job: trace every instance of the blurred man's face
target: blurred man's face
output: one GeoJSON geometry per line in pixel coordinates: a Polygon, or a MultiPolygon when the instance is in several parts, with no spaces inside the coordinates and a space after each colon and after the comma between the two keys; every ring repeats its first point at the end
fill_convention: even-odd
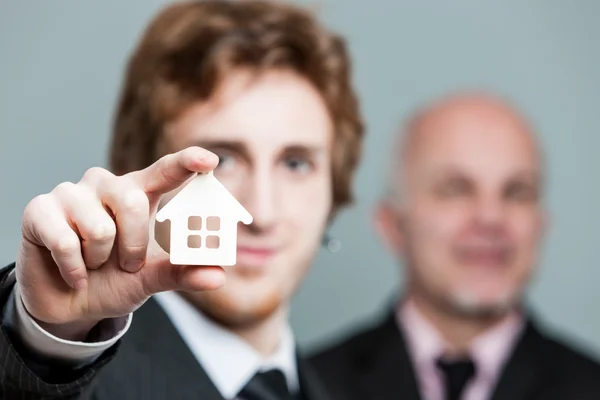
{"type": "MultiPolygon", "coordinates": [[[[256,323],[271,315],[287,303],[302,280],[320,245],[332,204],[331,157],[332,126],[326,107],[319,94],[306,80],[290,72],[270,71],[253,81],[245,71],[233,72],[224,84],[219,98],[191,107],[168,131],[165,139],[171,152],[193,145],[199,145],[217,154],[221,160],[214,174],[253,216],[252,225],[238,224],[237,266],[225,267],[227,279],[223,287],[213,292],[193,293],[187,295],[201,310],[221,323],[233,327],[256,323]]],[[[168,248],[169,235],[168,226],[158,226],[157,238],[163,247],[168,248]]]]}
{"type": "Polygon", "coordinates": [[[540,199],[540,160],[533,140],[514,118],[503,118],[500,112],[484,109],[450,111],[421,124],[418,134],[414,136],[406,161],[405,199],[396,210],[389,209],[380,215],[388,220],[387,238],[405,256],[413,290],[423,298],[452,311],[470,315],[487,315],[505,311],[517,301],[537,261],[539,243],[542,235],[543,215],[540,199]],[[392,220],[395,227],[388,227],[392,220]]]}

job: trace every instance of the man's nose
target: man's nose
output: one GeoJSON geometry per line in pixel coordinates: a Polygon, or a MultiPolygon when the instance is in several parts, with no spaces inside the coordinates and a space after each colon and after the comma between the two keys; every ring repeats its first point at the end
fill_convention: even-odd
{"type": "Polygon", "coordinates": [[[474,205],[477,221],[485,226],[492,226],[497,227],[501,225],[504,219],[505,213],[505,204],[500,197],[493,195],[486,195],[482,196],[479,196],[475,205],[474,205]]]}
{"type": "Polygon", "coordinates": [[[278,208],[276,196],[275,184],[271,176],[265,172],[256,172],[247,180],[243,186],[243,194],[241,201],[244,206],[253,217],[253,221],[249,228],[257,230],[267,230],[274,225],[278,208]]]}

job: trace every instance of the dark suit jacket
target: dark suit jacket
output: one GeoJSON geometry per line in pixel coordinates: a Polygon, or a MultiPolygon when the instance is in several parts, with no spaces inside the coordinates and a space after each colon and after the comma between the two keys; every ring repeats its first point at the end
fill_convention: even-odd
{"type": "MultiPolygon", "coordinates": [[[[337,398],[352,400],[389,400],[393,399],[412,400],[421,400],[416,378],[404,339],[393,315],[389,314],[383,321],[313,355],[310,360],[328,386],[331,393],[337,398]]],[[[540,332],[533,320],[529,321],[513,353],[505,366],[491,400],[600,400],[600,365],[595,361],[540,332]]]]}
{"type": "MultiPolygon", "coordinates": [[[[72,366],[62,367],[55,363],[51,364],[29,353],[9,327],[2,326],[0,337],[0,400],[39,399],[151,400],[155,399],[200,400],[222,400],[221,396],[159,305],[151,298],[134,315],[130,329],[116,345],[107,351],[92,365],[76,370],[72,366]]],[[[298,358],[298,367],[302,400],[330,400],[319,380],[304,360],[298,358]]],[[[7,278],[14,265],[0,271],[0,304],[3,313],[14,283],[14,274],[7,278]]]]}

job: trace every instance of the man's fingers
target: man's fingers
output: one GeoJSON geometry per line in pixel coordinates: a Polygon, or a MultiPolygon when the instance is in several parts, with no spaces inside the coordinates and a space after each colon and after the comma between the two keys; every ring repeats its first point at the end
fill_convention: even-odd
{"type": "Polygon", "coordinates": [[[25,239],[29,240],[39,246],[46,247],[50,252],[65,282],[74,289],[83,289],[87,283],[87,270],[81,252],[80,240],[77,234],[69,224],[63,209],[52,195],[41,195],[32,200],[25,210],[23,227],[25,239]]]}
{"type": "Polygon", "coordinates": [[[153,271],[147,281],[149,293],[155,293],[172,290],[193,291],[208,291],[220,288],[225,282],[225,273],[221,267],[215,266],[192,266],[170,265],[166,265],[153,271]]]}
{"type": "Polygon", "coordinates": [[[86,172],[81,181],[84,185],[94,189],[97,197],[102,206],[109,209],[116,223],[116,238],[119,263],[122,268],[130,272],[134,272],[140,269],[145,261],[149,238],[149,200],[140,183],[134,179],[134,173],[118,177],[108,171],[101,168],[92,168],[86,172]]]}
{"type": "Polygon", "coordinates": [[[225,272],[222,267],[216,266],[194,266],[172,265],[168,259],[168,254],[161,251],[162,255],[153,255],[142,271],[140,271],[145,293],[149,295],[165,291],[175,290],[192,291],[206,291],[218,289],[225,283],[225,272]]]}
{"type": "Polygon", "coordinates": [[[81,244],[83,252],[83,258],[87,267],[92,269],[97,268],[104,264],[108,259],[112,250],[116,233],[116,227],[114,221],[93,192],[86,186],[63,183],[57,187],[54,191],[66,213],[70,222],[74,225],[82,240],[81,244]]]}
{"type": "Polygon", "coordinates": [[[112,212],[116,221],[117,229],[117,242],[120,267],[127,271],[134,272],[140,269],[145,262],[149,238],[149,201],[145,193],[127,177],[118,177],[100,185],[98,189],[101,200],[112,212]]]}
{"type": "Polygon", "coordinates": [[[143,170],[131,173],[132,178],[138,182],[144,190],[148,197],[152,200],[166,193],[176,189],[193,176],[194,173],[204,173],[212,171],[218,164],[218,158],[214,153],[199,147],[189,147],[178,152],[164,156],[150,166],[143,170]]]}

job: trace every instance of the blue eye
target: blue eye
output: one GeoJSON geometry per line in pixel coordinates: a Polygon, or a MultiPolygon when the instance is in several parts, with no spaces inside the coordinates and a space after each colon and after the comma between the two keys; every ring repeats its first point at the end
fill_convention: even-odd
{"type": "Polygon", "coordinates": [[[234,159],[236,158],[231,155],[225,154],[217,154],[219,158],[219,162],[217,168],[215,169],[230,169],[235,167],[236,160],[234,159]]]}
{"type": "Polygon", "coordinates": [[[308,172],[311,168],[311,164],[307,161],[303,159],[295,157],[292,157],[285,160],[285,163],[288,168],[293,171],[304,172],[308,172]]]}

